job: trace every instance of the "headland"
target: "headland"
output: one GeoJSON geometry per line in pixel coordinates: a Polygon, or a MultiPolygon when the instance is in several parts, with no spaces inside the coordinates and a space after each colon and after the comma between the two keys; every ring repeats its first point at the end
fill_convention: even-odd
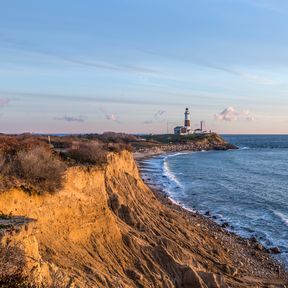
{"type": "MultiPolygon", "coordinates": [[[[67,165],[63,175],[63,181],[56,190],[45,191],[47,183],[32,182],[24,177],[26,167],[22,167],[21,173],[10,179],[11,174],[2,172],[1,176],[10,180],[10,187],[0,193],[1,228],[0,273],[0,287],[186,287],[223,287],[285,287],[288,283],[287,274],[282,266],[273,260],[265,249],[253,239],[247,240],[227,231],[210,220],[196,213],[189,212],[174,204],[159,191],[152,191],[142,180],[132,152],[121,146],[109,143],[103,144],[100,154],[99,145],[86,139],[72,142],[61,139],[51,139],[53,149],[59,153],[52,164],[62,171],[58,159],[67,165]],[[97,150],[97,157],[91,158],[97,150]],[[72,145],[68,150],[67,146],[68,142],[72,145]]],[[[43,156],[50,151],[46,145],[41,151],[37,148],[43,139],[32,140],[20,139],[4,148],[7,154],[16,152],[11,147],[20,143],[26,153],[20,156],[30,163],[34,157],[27,158],[31,149],[43,156]]],[[[196,146],[199,151],[213,146],[207,139],[196,146]]],[[[169,143],[169,150],[178,145],[169,143]]]]}

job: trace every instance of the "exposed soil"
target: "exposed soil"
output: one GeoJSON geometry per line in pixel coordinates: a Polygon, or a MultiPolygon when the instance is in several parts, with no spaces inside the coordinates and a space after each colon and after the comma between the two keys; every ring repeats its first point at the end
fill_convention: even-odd
{"type": "Polygon", "coordinates": [[[160,192],[151,190],[140,177],[137,166],[131,153],[125,151],[118,154],[110,154],[107,165],[103,169],[97,168],[74,167],[68,168],[64,188],[54,195],[30,196],[19,189],[0,194],[0,211],[7,215],[12,214],[12,218],[4,221],[14,227],[1,228],[0,278],[13,277],[13,269],[4,269],[16,265],[12,251],[19,251],[18,263],[21,263],[21,275],[36,287],[114,287],[214,287],[286,287],[288,283],[288,275],[269,255],[265,250],[260,250],[256,247],[257,243],[243,239],[223,229],[210,220],[198,214],[189,212],[174,204],[160,192]],[[36,220],[13,226],[15,216],[36,220]]]}

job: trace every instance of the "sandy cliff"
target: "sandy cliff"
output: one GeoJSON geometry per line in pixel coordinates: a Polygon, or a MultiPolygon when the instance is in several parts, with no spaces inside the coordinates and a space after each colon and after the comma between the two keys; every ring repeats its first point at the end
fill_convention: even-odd
{"type": "Polygon", "coordinates": [[[16,275],[27,276],[27,281],[37,286],[52,287],[202,287],[284,287],[285,277],[268,257],[266,253],[260,251],[256,253],[251,244],[228,233],[219,227],[197,215],[190,215],[177,209],[172,205],[164,205],[142,181],[131,153],[125,151],[120,154],[110,154],[108,163],[103,169],[78,167],[70,168],[67,173],[64,188],[54,195],[30,196],[19,190],[8,191],[0,195],[0,211],[6,214],[12,213],[12,218],[1,219],[0,279],[8,278],[16,275]]]}

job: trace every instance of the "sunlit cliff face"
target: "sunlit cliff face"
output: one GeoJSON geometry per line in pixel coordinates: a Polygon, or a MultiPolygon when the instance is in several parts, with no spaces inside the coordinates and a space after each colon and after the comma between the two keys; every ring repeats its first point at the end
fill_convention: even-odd
{"type": "Polygon", "coordinates": [[[5,265],[1,265],[0,276],[16,271],[31,283],[51,287],[66,287],[72,283],[80,287],[84,285],[102,287],[114,287],[118,285],[130,287],[148,286],[163,287],[164,282],[167,287],[173,287],[176,281],[178,287],[190,287],[196,284],[202,288],[213,283],[213,287],[226,288],[228,282],[230,287],[239,287],[239,281],[248,287],[273,283],[283,283],[284,275],[277,272],[265,253],[251,259],[252,248],[247,246],[246,241],[242,242],[233,234],[223,232],[223,228],[217,228],[206,219],[196,215],[191,217],[175,208],[170,201],[164,206],[142,181],[132,155],[126,151],[119,154],[109,154],[107,165],[101,168],[72,167],[68,169],[64,187],[56,193],[32,196],[20,190],[7,191],[0,194],[0,208],[3,213],[12,215],[6,220],[17,228],[13,233],[4,233],[0,241],[0,262],[7,251],[5,265]],[[269,264],[269,270],[261,269],[269,264]],[[17,255],[10,252],[17,251],[17,255]]]}

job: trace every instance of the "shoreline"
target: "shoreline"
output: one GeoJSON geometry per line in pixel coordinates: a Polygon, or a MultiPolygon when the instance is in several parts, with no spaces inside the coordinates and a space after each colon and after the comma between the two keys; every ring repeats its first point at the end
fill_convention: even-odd
{"type": "MultiPolygon", "coordinates": [[[[186,208],[182,205],[170,197],[167,192],[160,188],[155,184],[147,182],[147,179],[144,179],[140,173],[141,177],[143,181],[151,190],[154,194],[157,199],[164,205],[184,215],[193,222],[195,222],[195,219],[200,222],[207,226],[211,233],[221,234],[229,237],[231,241],[245,246],[245,248],[249,248],[250,252],[249,258],[259,260],[259,257],[262,258],[261,261],[264,265],[260,268],[265,270],[270,271],[272,267],[276,268],[280,280],[282,273],[288,284],[288,267],[283,263],[272,256],[279,253],[272,253],[269,249],[265,247],[254,237],[250,238],[246,238],[237,234],[236,232],[227,229],[231,225],[229,224],[225,227],[218,223],[213,219],[211,215],[206,215],[199,212],[199,211],[186,208]],[[263,262],[267,261],[267,263],[263,262]]],[[[156,151],[137,153],[136,158],[134,152],[133,156],[138,167],[139,171],[141,171],[141,160],[148,160],[158,156],[162,156],[179,153],[199,152],[201,151],[192,151],[186,150],[184,151],[177,151],[173,152],[161,151],[154,152],[156,151]]]]}
{"type": "MultiPolygon", "coordinates": [[[[188,153],[192,153],[204,151],[202,150],[195,151],[191,150],[173,151],[166,151],[160,150],[162,151],[158,151],[140,152],[134,152],[133,155],[134,160],[138,163],[138,161],[147,160],[157,156],[172,155],[179,153],[183,154],[188,153]]],[[[206,151],[212,151],[210,150],[205,150],[206,151]]]]}

